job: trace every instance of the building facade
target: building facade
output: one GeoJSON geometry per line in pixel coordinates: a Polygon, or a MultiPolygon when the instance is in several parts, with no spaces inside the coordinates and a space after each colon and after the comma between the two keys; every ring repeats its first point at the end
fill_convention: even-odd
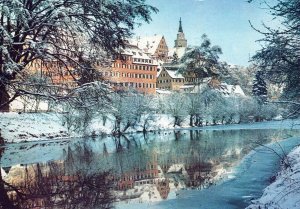
{"type": "Polygon", "coordinates": [[[150,57],[140,49],[136,46],[132,45],[127,45],[124,51],[122,51],[121,56],[117,57],[112,64],[111,70],[103,73],[104,78],[110,81],[111,85],[116,89],[123,90],[128,90],[133,89],[141,93],[154,94],[156,93],[157,68],[156,61],[150,57]]]}
{"type": "Polygon", "coordinates": [[[185,80],[182,74],[176,72],[178,71],[171,70],[166,67],[162,67],[162,69],[157,78],[157,88],[161,89],[170,90],[179,91],[181,86],[183,86],[185,82],[183,81],[185,80]]]}

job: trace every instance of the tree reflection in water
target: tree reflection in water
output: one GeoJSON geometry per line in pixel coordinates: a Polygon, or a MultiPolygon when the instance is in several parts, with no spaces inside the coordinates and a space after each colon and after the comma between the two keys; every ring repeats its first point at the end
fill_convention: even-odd
{"type": "Polygon", "coordinates": [[[0,201],[4,208],[33,208],[34,206],[46,208],[111,208],[114,201],[137,198],[146,196],[153,199],[166,199],[171,190],[194,188],[202,189],[215,184],[226,171],[230,170],[235,165],[251,150],[258,145],[257,141],[262,145],[277,139],[281,139],[290,134],[288,130],[283,131],[265,130],[192,131],[169,131],[144,134],[135,134],[116,137],[106,139],[82,140],[72,144],[64,151],[63,159],[59,161],[22,166],[24,175],[14,176],[13,181],[5,181],[12,185],[5,184],[1,180],[0,189],[1,194],[0,201]]]}
{"type": "Polygon", "coordinates": [[[55,208],[59,209],[80,208],[99,208],[108,209],[113,207],[114,197],[112,192],[113,180],[112,176],[109,171],[90,170],[88,169],[91,165],[93,161],[93,153],[88,147],[85,146],[81,147],[77,147],[76,159],[72,154],[75,151],[69,150],[67,158],[65,161],[43,163],[21,166],[19,173],[23,173],[17,179],[15,178],[10,182],[6,182],[1,177],[0,192],[1,192],[0,205],[4,208],[18,209],[41,208],[55,208]],[[80,164],[81,165],[80,169],[76,166],[80,164]],[[87,165],[83,166],[83,161],[87,165]]]}

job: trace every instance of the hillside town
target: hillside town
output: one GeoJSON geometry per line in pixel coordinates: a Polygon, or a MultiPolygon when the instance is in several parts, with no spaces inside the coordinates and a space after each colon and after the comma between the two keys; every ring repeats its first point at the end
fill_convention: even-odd
{"type": "MultiPolygon", "coordinates": [[[[234,95],[245,96],[244,92],[240,85],[233,81],[229,83],[215,76],[209,77],[199,77],[192,73],[184,73],[180,71],[180,65],[176,62],[181,59],[189,49],[187,39],[186,41],[181,19],[180,17],[179,26],[175,42],[174,47],[168,47],[165,39],[163,35],[155,35],[147,37],[139,37],[130,39],[126,41],[124,49],[121,49],[119,54],[113,60],[111,66],[104,67],[100,65],[100,61],[96,61],[92,64],[97,71],[99,81],[103,81],[109,85],[114,91],[135,91],[145,94],[171,94],[172,92],[189,93],[196,93],[206,86],[216,89],[226,95],[234,95]]],[[[30,74],[26,76],[37,76],[41,79],[46,80],[54,85],[58,85],[69,89],[76,88],[80,79],[80,75],[75,66],[67,66],[62,62],[51,60],[42,61],[38,60],[28,66],[30,74]]],[[[38,111],[42,110],[46,111],[45,106],[39,106],[32,101],[31,105],[21,99],[17,99],[5,107],[4,111],[19,111],[23,109],[30,108],[25,111],[35,111],[29,107],[34,106],[38,111]],[[27,107],[24,107],[25,103],[27,107]]],[[[238,66],[229,66],[229,68],[238,68],[238,66]]]]}

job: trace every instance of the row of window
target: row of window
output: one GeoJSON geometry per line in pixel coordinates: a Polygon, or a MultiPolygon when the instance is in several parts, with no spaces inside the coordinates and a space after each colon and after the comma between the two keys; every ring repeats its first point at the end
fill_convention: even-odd
{"type": "Polygon", "coordinates": [[[129,82],[125,82],[123,83],[113,83],[112,86],[120,87],[124,87],[139,88],[156,88],[156,84],[154,83],[137,83],[129,82]]]}
{"type": "Polygon", "coordinates": [[[174,82],[181,83],[182,82],[183,84],[184,80],[185,79],[168,79],[166,80],[158,80],[158,83],[171,83],[173,81],[174,82]]]}
{"type": "MultiPolygon", "coordinates": [[[[130,57],[132,56],[121,55],[121,57],[116,56],[116,57],[113,58],[116,60],[126,60],[130,61],[133,60],[133,62],[137,62],[148,63],[153,63],[153,60],[149,59],[135,58],[130,57]]],[[[138,52],[139,57],[140,56],[142,56],[144,55],[140,52],[138,52]]],[[[137,53],[135,52],[131,52],[134,54],[132,55],[137,55],[137,53]]]]}
{"type": "Polygon", "coordinates": [[[149,59],[133,58],[133,61],[136,62],[148,63],[152,64],[150,63],[153,63],[153,61],[149,59]]]}
{"type": "Polygon", "coordinates": [[[154,75],[144,74],[128,73],[112,72],[108,73],[110,72],[106,72],[105,71],[104,76],[108,77],[106,76],[117,77],[130,78],[134,78],[149,79],[154,79],[155,77],[154,75]]]}
{"type": "Polygon", "coordinates": [[[155,70],[155,67],[153,66],[139,65],[123,64],[117,63],[113,63],[112,66],[114,68],[121,68],[128,69],[139,70],[143,70],[150,71],[155,70]]]}

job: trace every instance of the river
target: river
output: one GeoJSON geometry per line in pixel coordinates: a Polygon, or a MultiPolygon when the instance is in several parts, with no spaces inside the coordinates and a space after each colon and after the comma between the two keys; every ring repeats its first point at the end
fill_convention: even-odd
{"type": "MultiPolygon", "coordinates": [[[[71,181],[74,187],[80,185],[80,189],[75,189],[75,193],[81,191],[89,193],[85,198],[73,198],[74,191],[61,195],[59,201],[63,200],[62,196],[75,199],[72,204],[88,208],[99,208],[113,205],[117,208],[219,208],[233,209],[246,207],[252,199],[258,198],[262,193],[263,188],[269,184],[269,179],[279,168],[280,159],[274,152],[282,156],[299,143],[300,133],[298,129],[291,130],[288,125],[282,128],[270,126],[259,126],[255,125],[242,128],[216,128],[173,131],[157,131],[146,134],[136,133],[117,138],[109,137],[83,138],[62,141],[15,144],[7,146],[1,158],[1,164],[5,180],[16,185],[21,185],[29,176],[33,179],[39,177],[44,180],[35,182],[44,182],[50,179],[60,179],[59,183],[55,182],[55,187],[47,184],[48,191],[40,191],[39,196],[60,186],[66,187],[66,181],[69,189],[71,181]],[[93,203],[98,197],[102,197],[102,203],[87,206],[87,200],[93,203]],[[104,197],[112,201],[103,203],[104,197]],[[84,183],[88,184],[94,187],[87,187],[84,183]]],[[[38,204],[55,204],[58,198],[52,201],[43,201],[38,204]]],[[[61,204],[71,204],[65,202],[61,204]]]]}

